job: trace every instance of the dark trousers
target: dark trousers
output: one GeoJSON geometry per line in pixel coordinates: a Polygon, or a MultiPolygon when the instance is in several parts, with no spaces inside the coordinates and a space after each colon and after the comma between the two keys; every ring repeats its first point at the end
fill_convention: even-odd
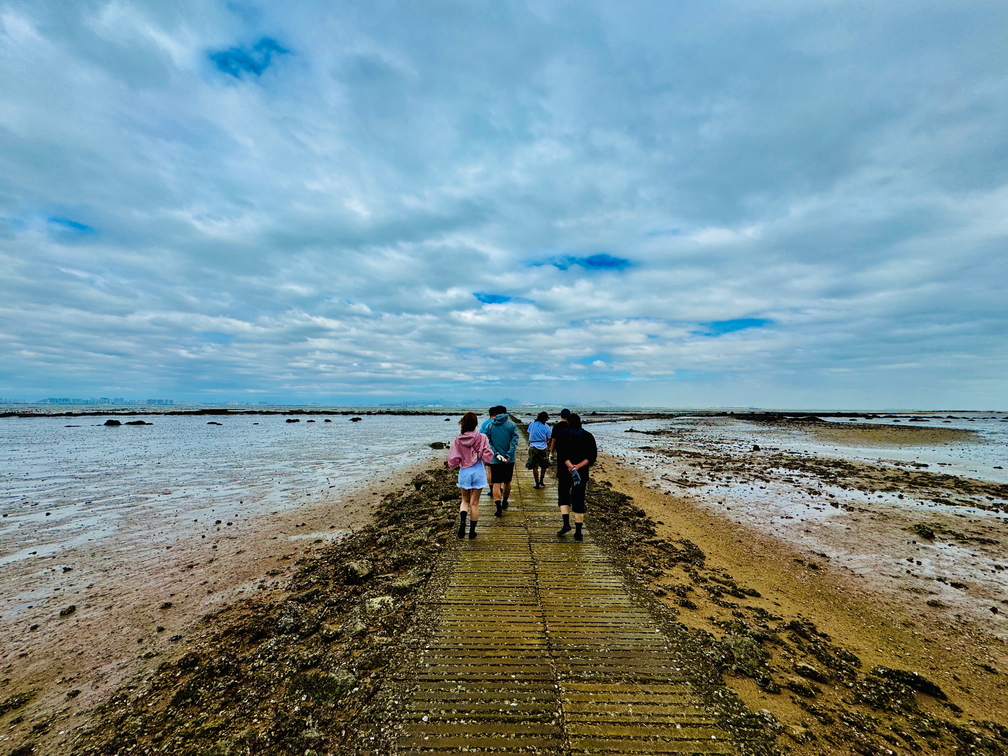
{"type": "Polygon", "coordinates": [[[577,486],[573,484],[572,477],[566,466],[562,465],[557,467],[558,491],[558,506],[569,506],[574,513],[582,514],[586,512],[585,497],[589,474],[587,468],[579,469],[581,481],[577,486]]]}

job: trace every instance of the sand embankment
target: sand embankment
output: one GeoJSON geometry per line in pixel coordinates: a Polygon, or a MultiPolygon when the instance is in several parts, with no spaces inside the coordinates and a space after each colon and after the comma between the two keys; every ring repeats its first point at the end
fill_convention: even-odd
{"type": "Polygon", "coordinates": [[[898,446],[931,445],[959,442],[980,443],[981,439],[977,433],[969,429],[945,428],[915,425],[895,425],[871,423],[848,423],[796,420],[777,423],[782,427],[805,431],[821,441],[853,446],[898,446]]]}

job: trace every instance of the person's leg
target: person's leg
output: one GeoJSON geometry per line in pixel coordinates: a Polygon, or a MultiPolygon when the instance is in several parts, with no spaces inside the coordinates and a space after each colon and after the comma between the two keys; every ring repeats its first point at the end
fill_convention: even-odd
{"type": "Polygon", "coordinates": [[[571,508],[570,504],[571,486],[572,482],[569,475],[564,476],[558,468],[558,485],[557,489],[558,503],[562,519],[562,527],[558,530],[557,535],[562,536],[571,530],[570,521],[570,516],[571,508]]]}
{"type": "Polygon", "coordinates": [[[583,469],[581,483],[573,487],[571,493],[571,508],[574,513],[575,529],[574,538],[578,541],[583,541],[582,529],[586,510],[586,490],[588,479],[587,471],[583,469]]]}
{"type": "Polygon", "coordinates": [[[547,448],[543,450],[541,450],[540,457],[537,461],[537,465],[539,468],[539,488],[545,488],[545,480],[547,469],[549,466],[549,453],[547,448]]]}
{"type": "Polygon", "coordinates": [[[483,488],[469,489],[469,538],[473,540],[476,536],[476,531],[479,515],[479,500],[483,488]]]}
{"type": "Polygon", "coordinates": [[[460,494],[459,521],[457,535],[459,539],[463,538],[465,534],[466,522],[468,515],[468,491],[467,486],[469,482],[468,472],[465,468],[459,469],[457,484],[460,494]]]}
{"type": "Polygon", "coordinates": [[[502,505],[502,509],[508,509],[508,503],[509,495],[511,491],[511,482],[509,481],[502,484],[501,489],[502,496],[501,497],[502,505]]]}
{"type": "Polygon", "coordinates": [[[469,508],[469,490],[464,488],[460,490],[461,492],[461,500],[459,514],[459,522],[457,536],[460,539],[464,538],[466,530],[466,524],[469,508]]]}
{"type": "Polygon", "coordinates": [[[469,513],[469,518],[474,527],[479,518],[479,501],[482,494],[482,488],[470,490],[469,513]]]}
{"type": "Polygon", "coordinates": [[[502,516],[502,484],[498,483],[494,483],[492,486],[492,496],[496,508],[495,512],[495,516],[498,517],[502,516]]]}

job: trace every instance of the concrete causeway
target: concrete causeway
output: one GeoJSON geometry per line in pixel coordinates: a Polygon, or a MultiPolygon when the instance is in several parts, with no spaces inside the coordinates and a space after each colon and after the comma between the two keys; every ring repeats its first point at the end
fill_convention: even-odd
{"type": "Polygon", "coordinates": [[[427,598],[436,618],[431,636],[418,646],[422,653],[404,668],[400,682],[405,692],[399,753],[495,753],[601,754],[738,753],[742,744],[725,731],[685,672],[683,654],[625,583],[622,575],[592,538],[590,510],[583,543],[556,536],[559,520],[553,479],[545,490],[534,490],[531,476],[519,460],[509,508],[499,520],[483,495],[478,538],[463,542],[443,594],[427,598]]]}

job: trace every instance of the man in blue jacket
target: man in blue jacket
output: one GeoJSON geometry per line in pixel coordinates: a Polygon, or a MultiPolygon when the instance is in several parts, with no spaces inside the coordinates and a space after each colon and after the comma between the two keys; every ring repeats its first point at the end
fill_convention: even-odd
{"type": "Polygon", "coordinates": [[[505,509],[507,509],[514,469],[518,439],[517,425],[509,417],[505,407],[498,406],[496,415],[487,426],[486,434],[495,455],[495,461],[490,465],[493,496],[496,509],[495,516],[500,517],[505,509]]]}

